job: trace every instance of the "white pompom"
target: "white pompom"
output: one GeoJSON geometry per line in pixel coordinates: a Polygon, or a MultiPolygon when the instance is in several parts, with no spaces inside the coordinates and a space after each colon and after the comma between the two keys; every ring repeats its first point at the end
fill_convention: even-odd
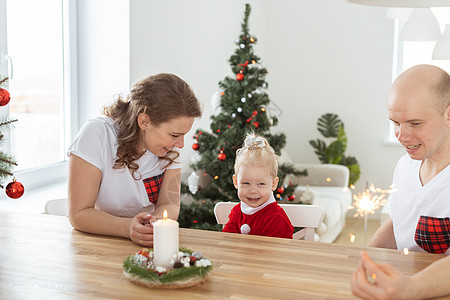
{"type": "Polygon", "coordinates": [[[251,229],[249,225],[247,224],[243,224],[240,229],[242,234],[249,234],[251,229]]]}
{"type": "Polygon", "coordinates": [[[195,172],[192,172],[190,176],[188,178],[188,183],[189,189],[192,194],[194,194],[198,191],[199,177],[195,172]]]}

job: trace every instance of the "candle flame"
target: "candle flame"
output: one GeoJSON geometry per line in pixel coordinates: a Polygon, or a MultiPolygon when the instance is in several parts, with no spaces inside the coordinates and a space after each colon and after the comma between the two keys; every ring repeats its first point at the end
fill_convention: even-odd
{"type": "Polygon", "coordinates": [[[163,215],[163,219],[166,220],[167,220],[168,216],[168,214],[167,210],[164,210],[163,215]]]}
{"type": "Polygon", "coordinates": [[[409,253],[409,249],[408,248],[404,248],[403,251],[405,255],[408,255],[409,253]]]}

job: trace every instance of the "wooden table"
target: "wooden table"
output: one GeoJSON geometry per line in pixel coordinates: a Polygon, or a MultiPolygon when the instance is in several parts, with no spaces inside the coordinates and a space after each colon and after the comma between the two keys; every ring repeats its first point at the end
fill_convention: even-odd
{"type": "MultiPolygon", "coordinates": [[[[122,277],[122,263],[127,254],[133,254],[142,248],[125,239],[81,233],[72,228],[67,218],[63,217],[35,214],[24,214],[0,211],[0,299],[184,299],[352,299],[350,288],[351,276],[357,266],[361,248],[342,245],[253,236],[187,229],[180,229],[180,245],[201,252],[214,263],[214,268],[206,282],[199,286],[177,290],[166,290],[150,289],[134,285],[122,277]]],[[[421,253],[411,253],[407,257],[399,251],[381,249],[369,249],[369,253],[375,261],[389,263],[408,274],[412,274],[422,269],[443,256],[421,253]]]]}

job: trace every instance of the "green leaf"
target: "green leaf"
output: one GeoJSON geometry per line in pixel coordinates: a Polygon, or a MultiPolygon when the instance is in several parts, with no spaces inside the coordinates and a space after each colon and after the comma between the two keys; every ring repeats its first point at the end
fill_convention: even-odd
{"type": "Polygon", "coordinates": [[[337,140],[341,141],[344,145],[346,148],[347,142],[347,138],[342,124],[341,124],[338,129],[338,131],[337,140]]]}
{"type": "Polygon", "coordinates": [[[326,138],[331,137],[337,137],[338,135],[339,127],[344,125],[343,124],[341,120],[339,119],[338,115],[330,113],[328,113],[323,115],[318,119],[317,126],[318,131],[326,138]]]}
{"type": "Polygon", "coordinates": [[[329,145],[325,151],[327,160],[328,163],[335,164],[339,163],[345,151],[345,146],[341,141],[337,140],[336,140],[329,145]]]}
{"type": "Polygon", "coordinates": [[[349,184],[355,184],[358,179],[359,179],[360,175],[360,168],[358,164],[358,162],[355,157],[351,156],[346,157],[344,155],[342,159],[339,163],[339,164],[344,165],[348,168],[350,172],[349,179],[349,184]]]}
{"type": "Polygon", "coordinates": [[[315,152],[318,156],[319,160],[323,163],[338,164],[346,166],[350,170],[349,184],[353,184],[360,178],[360,168],[356,159],[356,158],[350,156],[346,158],[345,153],[347,146],[347,137],[344,129],[344,125],[336,114],[327,113],[321,116],[317,122],[318,130],[324,137],[330,137],[337,139],[333,141],[328,146],[323,142],[319,140],[314,141],[314,140],[308,141],[315,150],[315,152]]]}
{"type": "Polygon", "coordinates": [[[349,180],[349,184],[354,184],[359,179],[360,175],[360,169],[359,165],[355,164],[353,165],[347,165],[347,166],[349,169],[350,173],[349,180]]]}
{"type": "Polygon", "coordinates": [[[318,139],[316,140],[310,140],[309,142],[311,146],[315,149],[315,154],[318,155],[319,160],[323,163],[328,163],[326,152],[327,147],[324,141],[318,139]]]}

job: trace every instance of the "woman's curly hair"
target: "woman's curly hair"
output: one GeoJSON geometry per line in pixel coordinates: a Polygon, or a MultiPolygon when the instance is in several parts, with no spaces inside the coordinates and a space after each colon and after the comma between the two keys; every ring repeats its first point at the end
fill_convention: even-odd
{"type": "MultiPolygon", "coordinates": [[[[138,146],[141,139],[141,130],[138,124],[138,118],[139,114],[144,113],[148,115],[153,125],[158,126],[162,123],[167,122],[178,117],[192,117],[196,118],[201,116],[202,112],[200,103],[189,85],[184,80],[173,74],[161,73],[146,78],[137,83],[125,99],[121,96],[111,105],[103,109],[103,113],[113,119],[118,133],[118,146],[114,168],[118,169],[127,167],[132,171],[133,177],[139,166],[136,161],[143,154],[138,152],[138,146]]],[[[163,168],[169,167],[180,154],[172,149],[163,157],[159,158],[168,162],[163,168]]]]}

